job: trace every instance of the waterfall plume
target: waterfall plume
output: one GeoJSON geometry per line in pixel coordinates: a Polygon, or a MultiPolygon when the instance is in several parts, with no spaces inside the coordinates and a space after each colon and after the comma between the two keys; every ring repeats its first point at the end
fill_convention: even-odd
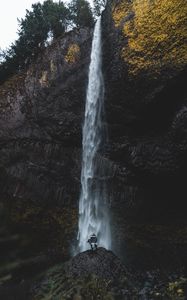
{"type": "Polygon", "coordinates": [[[99,17],[95,25],[92,44],[91,56],[91,60],[89,68],[89,76],[86,100],[84,125],[83,126],[83,139],[82,143],[83,147],[82,160],[81,183],[81,192],[79,202],[79,230],[78,234],[79,246],[79,251],[84,251],[88,249],[87,241],[90,235],[94,233],[98,236],[98,245],[109,249],[111,246],[111,241],[108,210],[107,205],[107,198],[105,182],[100,182],[97,165],[97,157],[98,151],[102,144],[103,140],[102,116],[103,116],[104,87],[104,83],[102,71],[102,58],[101,35],[101,17],[99,17]]]}

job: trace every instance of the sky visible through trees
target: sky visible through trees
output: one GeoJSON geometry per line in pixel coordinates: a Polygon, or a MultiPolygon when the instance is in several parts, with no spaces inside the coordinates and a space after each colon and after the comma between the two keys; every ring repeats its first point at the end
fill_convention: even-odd
{"type": "Polygon", "coordinates": [[[18,23],[17,18],[20,18],[19,19],[24,17],[26,13],[26,9],[30,10],[33,3],[39,2],[43,3],[43,0],[37,1],[39,0],[20,0],[8,1],[0,0],[0,48],[4,50],[10,46],[12,42],[14,42],[18,37],[17,33],[18,29],[18,23]]]}
{"type": "Polygon", "coordinates": [[[18,25],[18,29],[17,31],[18,35],[15,41],[12,41],[10,46],[5,49],[0,48],[0,83],[2,83],[15,73],[24,69],[28,66],[39,53],[41,53],[48,44],[49,40],[56,39],[75,27],[77,28],[86,27],[93,27],[95,18],[98,14],[96,7],[102,0],[94,0],[94,6],[92,9],[89,1],[85,0],[72,0],[68,2],[60,1],[46,0],[42,2],[35,2],[30,9],[27,9],[23,18],[17,18],[18,25]]]}
{"type": "MultiPolygon", "coordinates": [[[[33,4],[39,2],[43,4],[44,0],[20,0],[8,1],[0,0],[0,47],[3,51],[4,50],[10,46],[12,42],[14,42],[18,37],[17,33],[18,29],[18,23],[17,18],[19,19],[24,18],[26,13],[26,9],[30,10],[32,5],[33,4]]],[[[89,2],[92,7],[94,1],[90,0],[87,2],[89,2]]],[[[71,1],[67,0],[63,3],[67,3],[71,1]]],[[[54,0],[54,2],[58,2],[58,0],[54,0]]]]}

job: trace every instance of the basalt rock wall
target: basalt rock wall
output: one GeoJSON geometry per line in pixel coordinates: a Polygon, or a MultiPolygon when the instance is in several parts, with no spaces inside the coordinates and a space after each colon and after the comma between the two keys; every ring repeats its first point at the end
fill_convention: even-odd
{"type": "MultiPolygon", "coordinates": [[[[185,84],[187,59],[186,54],[186,0],[174,1],[147,1],[112,0],[108,2],[102,17],[103,39],[103,67],[105,82],[105,104],[108,135],[107,145],[103,147],[97,157],[98,166],[101,170],[101,179],[107,181],[113,242],[113,249],[129,262],[141,264],[156,264],[160,261],[168,266],[171,262],[180,265],[185,262],[187,246],[186,202],[187,144],[187,97],[185,84]]],[[[0,197],[2,205],[6,209],[10,224],[38,233],[44,246],[66,252],[70,242],[76,237],[78,210],[78,201],[80,189],[81,155],[81,135],[92,35],[92,30],[81,29],[70,32],[47,48],[29,68],[26,72],[17,74],[0,87],[0,107],[1,111],[0,128],[0,197]]]]}
{"type": "Polygon", "coordinates": [[[115,238],[114,244],[128,257],[135,260],[144,262],[157,261],[161,257],[171,262],[173,256],[179,264],[179,255],[184,260],[186,245],[186,185],[185,181],[187,170],[187,94],[185,79],[187,74],[186,37],[186,13],[187,7],[185,1],[147,1],[136,1],[121,0],[117,1],[109,1],[103,16],[103,27],[104,71],[106,86],[106,99],[105,103],[109,137],[108,148],[105,155],[112,163],[115,171],[109,181],[112,217],[115,228],[113,234],[115,238]]]}
{"type": "Polygon", "coordinates": [[[65,247],[67,252],[67,240],[70,241],[76,233],[77,223],[77,212],[80,184],[81,148],[81,136],[85,97],[92,36],[91,30],[85,28],[67,33],[64,37],[52,43],[25,72],[16,75],[3,84],[0,88],[0,106],[1,110],[0,131],[0,157],[1,179],[0,199],[8,211],[7,213],[10,219],[10,223],[27,230],[33,230],[49,242],[47,247],[65,247]]]}

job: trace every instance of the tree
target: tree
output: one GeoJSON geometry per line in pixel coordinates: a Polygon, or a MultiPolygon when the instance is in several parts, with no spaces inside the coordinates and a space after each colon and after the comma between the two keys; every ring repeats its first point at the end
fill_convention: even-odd
{"type": "Polygon", "coordinates": [[[85,26],[89,27],[92,26],[94,21],[90,5],[86,0],[73,0],[67,8],[62,1],[57,2],[53,2],[53,0],[47,0],[42,3],[44,4],[38,3],[33,4],[31,10],[26,10],[26,16],[20,20],[18,20],[19,28],[18,34],[19,36],[18,40],[13,43],[6,52],[0,52],[0,84],[4,81],[18,70],[24,69],[46,46],[49,35],[53,38],[57,38],[64,33],[69,25],[75,25],[78,27],[85,26]]]}
{"type": "Polygon", "coordinates": [[[44,46],[44,43],[47,38],[48,32],[48,25],[46,21],[43,12],[42,5],[41,3],[37,3],[32,5],[32,11],[25,11],[27,12],[25,18],[20,20],[19,22],[19,26],[20,28],[18,33],[20,38],[19,44],[22,42],[26,42],[24,46],[26,47],[26,51],[28,47],[34,55],[35,50],[36,51],[44,46]]]}
{"type": "Polygon", "coordinates": [[[71,19],[73,23],[77,27],[89,27],[93,26],[94,20],[91,8],[89,3],[85,0],[72,0],[72,1],[69,5],[69,7],[71,19]]]}
{"type": "Polygon", "coordinates": [[[31,62],[33,58],[37,56],[40,51],[45,47],[49,34],[50,32],[53,38],[56,38],[65,32],[68,24],[70,21],[70,15],[69,10],[60,0],[58,3],[51,0],[46,0],[43,4],[39,3],[33,4],[31,10],[26,10],[26,16],[20,20],[18,20],[19,25],[19,29],[18,33],[19,37],[18,40],[13,43],[6,52],[0,51],[0,82],[3,82],[5,80],[15,72],[15,70],[19,70],[23,68],[31,62]]]}
{"type": "Polygon", "coordinates": [[[43,7],[43,13],[44,19],[46,23],[48,26],[48,32],[52,32],[54,38],[56,38],[58,37],[67,30],[67,27],[70,21],[69,19],[70,17],[69,9],[66,7],[65,6],[63,2],[59,1],[58,3],[52,1],[52,0],[48,0],[44,2],[43,7]]]}

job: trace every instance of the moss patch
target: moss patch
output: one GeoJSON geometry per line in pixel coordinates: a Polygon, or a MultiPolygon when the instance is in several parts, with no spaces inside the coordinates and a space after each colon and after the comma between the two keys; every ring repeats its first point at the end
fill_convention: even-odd
{"type": "Polygon", "coordinates": [[[67,54],[65,56],[65,61],[71,64],[75,63],[80,57],[80,48],[77,44],[73,43],[75,44],[71,44],[68,49],[67,54]]]}
{"type": "Polygon", "coordinates": [[[53,248],[59,251],[67,252],[76,232],[77,220],[77,210],[74,208],[47,207],[38,206],[34,203],[27,201],[20,201],[18,199],[10,209],[9,213],[10,219],[11,224],[22,228],[30,232],[37,232],[49,247],[51,244],[53,248]]]}

